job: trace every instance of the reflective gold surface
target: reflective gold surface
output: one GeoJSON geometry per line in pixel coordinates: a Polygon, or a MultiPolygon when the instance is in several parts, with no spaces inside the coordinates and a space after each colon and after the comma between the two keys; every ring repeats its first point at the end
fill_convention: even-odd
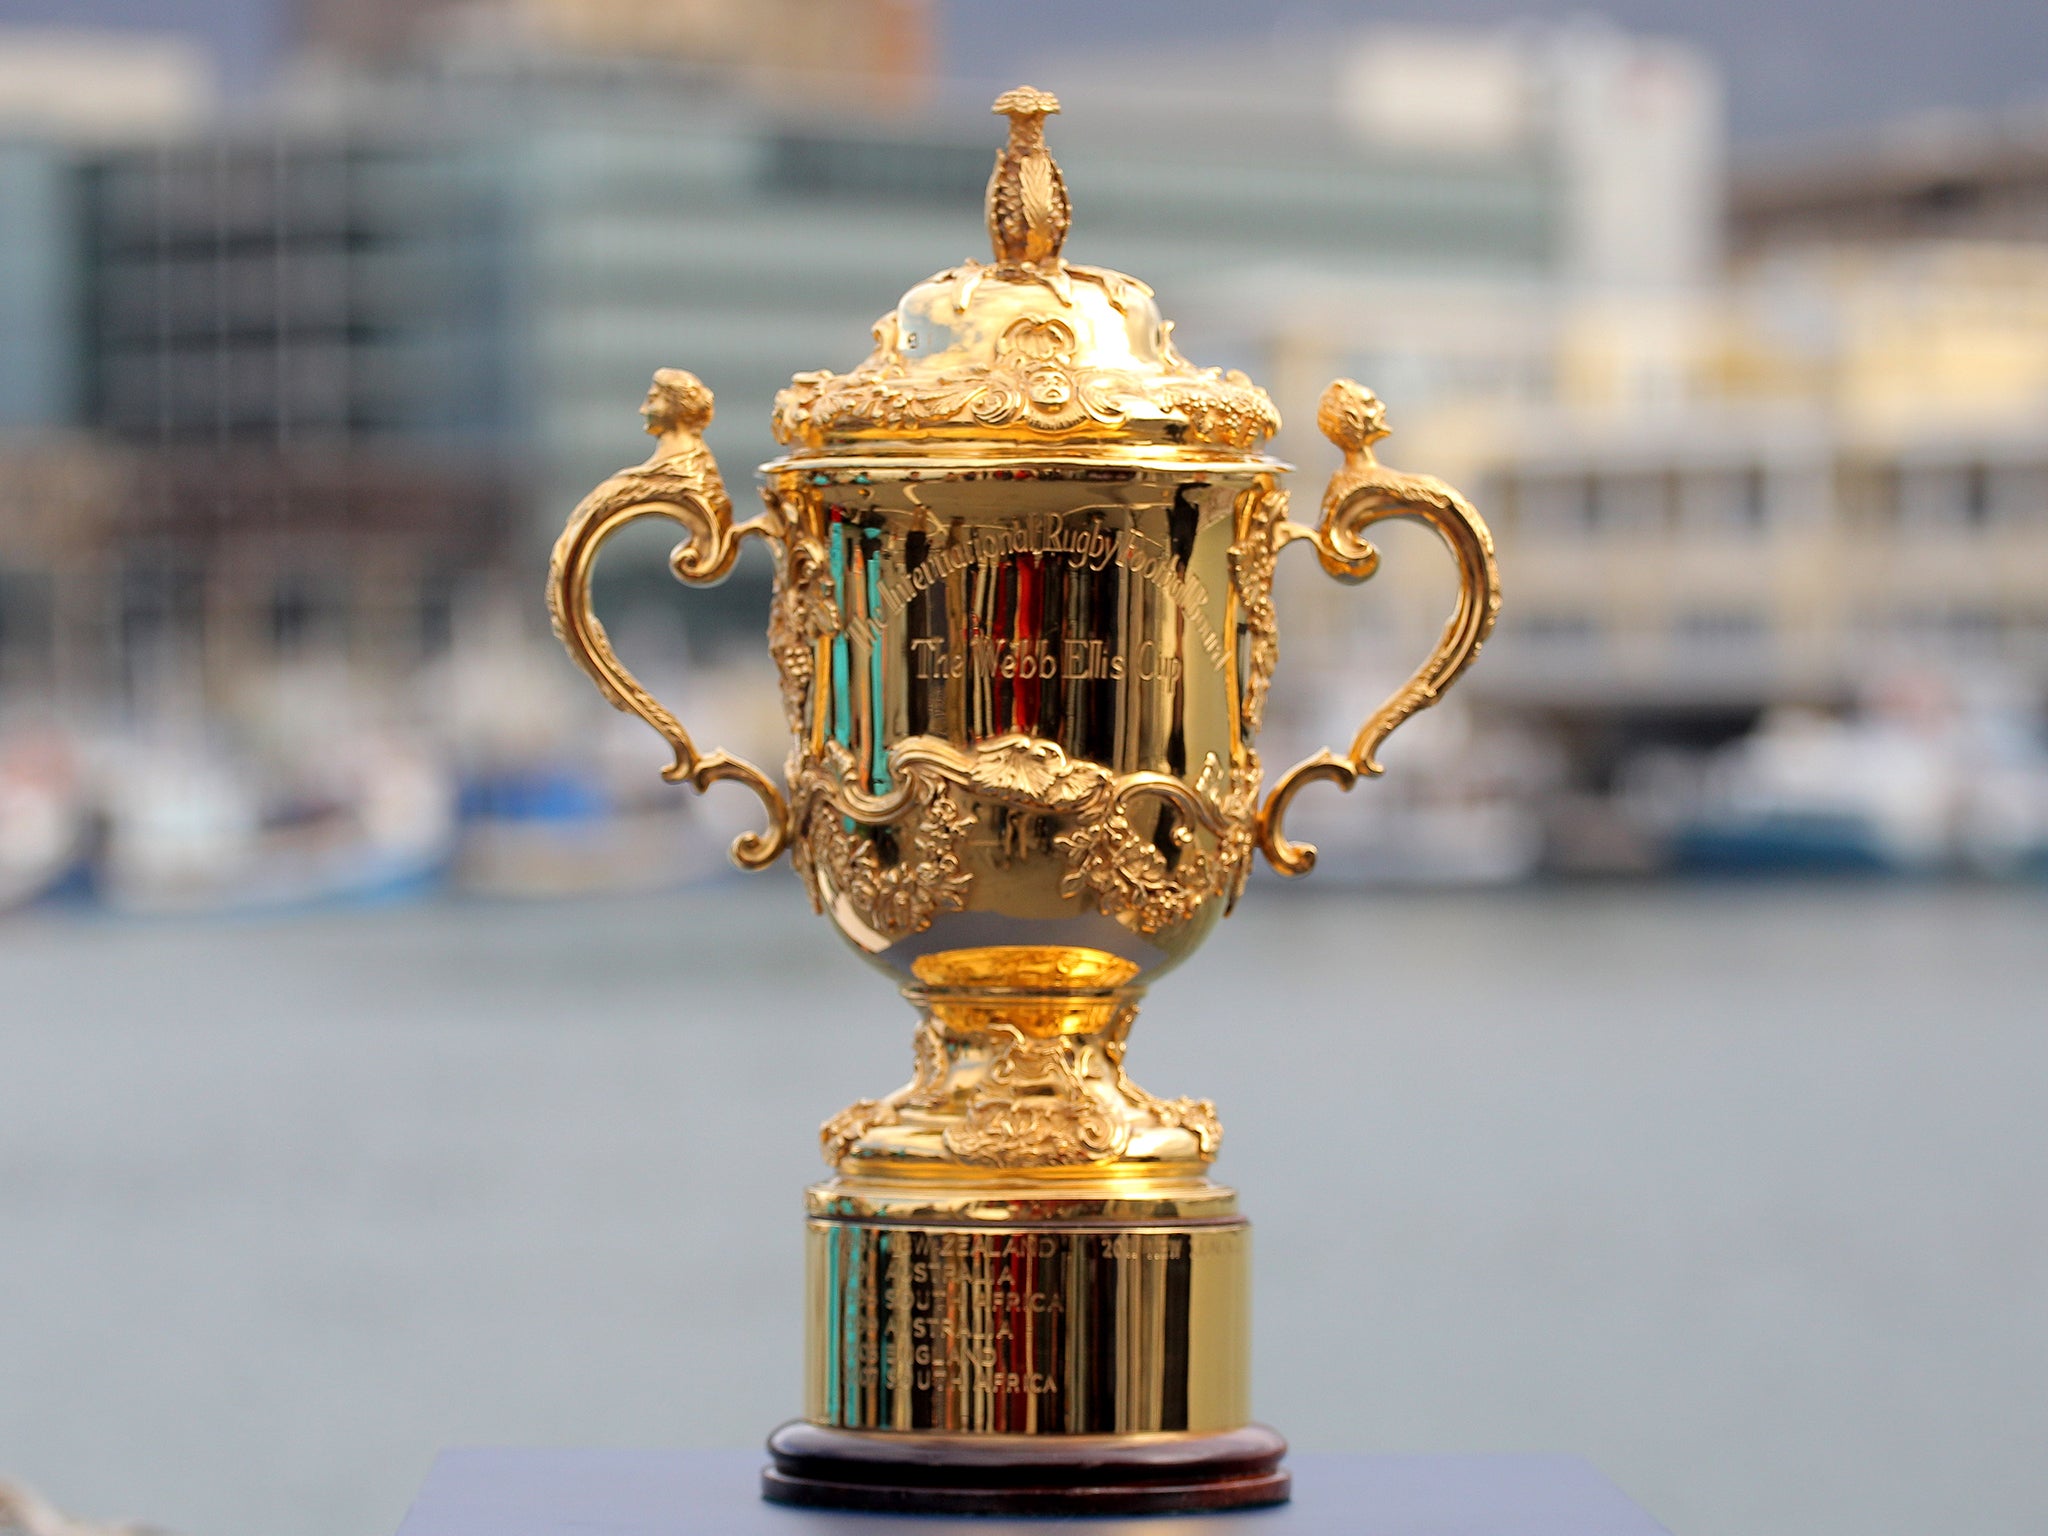
{"type": "Polygon", "coordinates": [[[1433,654],[1402,688],[1367,718],[1343,759],[1326,750],[1289,770],[1269,796],[1258,820],[1258,841],[1275,869],[1285,875],[1306,874],[1315,863],[1315,848],[1291,843],[1281,833],[1285,812],[1295,793],[1308,782],[1326,778],[1348,791],[1359,775],[1379,775],[1376,748],[1403,720],[1432,704],[1476,656],[1498,617],[1501,595],[1492,537],[1484,522],[1459,493],[1438,479],[1388,469],[1378,463],[1372,446],[1389,433],[1383,406],[1373,394],[1350,380],[1336,380],[1326,390],[1319,405],[1318,426],[1344,453],[1344,462],[1325,490],[1321,525],[1312,530],[1289,524],[1277,531],[1275,547],[1297,537],[1312,540],[1325,570],[1344,581],[1363,581],[1377,569],[1378,553],[1364,537],[1365,530],[1379,521],[1404,517],[1423,522],[1438,532],[1458,563],[1461,592],[1433,654]]]}
{"type": "Polygon", "coordinates": [[[1480,650],[1500,604],[1492,542],[1478,514],[1448,485],[1381,467],[1372,447],[1388,430],[1377,398],[1347,379],[1325,392],[1318,425],[1345,454],[1314,528],[1288,519],[1284,464],[1262,452],[1280,422],[1268,398],[1243,376],[1189,365],[1143,283],[1062,257],[1072,209],[1042,130],[1057,101],[1024,87],[995,103],[1012,126],[986,195],[992,254],[917,283],[875,327],[873,354],[847,374],[800,374],[776,401],[773,426],[788,455],[762,467],[764,516],[737,524],[701,435],[712,401],[692,376],[664,370],[645,407],[658,450],[587,497],[557,545],[548,593],[558,635],[614,705],[642,715],[674,748],[671,780],[746,782],[763,802],[769,825],[735,844],[735,859],[758,869],[786,846],[815,906],[920,1012],[909,1083],[836,1114],[820,1134],[838,1179],[811,1192],[810,1415],[823,1424],[942,1433],[1130,1433],[1234,1427],[1247,1418],[1246,1229],[1230,1194],[1205,1178],[1222,1136],[1208,1100],[1158,1100],[1125,1075],[1125,1042],[1146,986],[1192,952],[1241,896],[1258,848],[1285,875],[1310,869],[1315,852],[1284,837],[1284,813],[1301,786],[1378,773],[1378,743],[1436,699],[1480,650]],[[672,568],[691,583],[721,579],[744,536],[764,537],[777,560],[768,636],[792,740],[784,792],[752,765],[696,749],[684,727],[619,665],[589,604],[590,566],[611,531],[649,515],[685,528],[672,568]],[[1323,752],[1287,773],[1261,808],[1257,733],[1280,653],[1272,575],[1281,549],[1306,541],[1332,576],[1363,581],[1379,563],[1365,531],[1393,516],[1431,525],[1458,561],[1461,597],[1434,653],[1339,755],[1323,752]]]}
{"type": "Polygon", "coordinates": [[[736,524],[721,476],[700,435],[713,416],[713,396],[694,375],[666,368],[656,374],[641,408],[645,426],[658,444],[644,465],[620,471],[589,494],[572,515],[553,551],[547,597],[554,633],[615,707],[641,716],[670,744],[676,757],[662,775],[671,782],[688,782],[700,792],[727,778],[747,784],[762,801],[768,816],[765,832],[745,834],[733,843],[732,856],[745,869],[770,866],[787,843],[787,811],[781,793],[759,768],[721,752],[700,754],[680,721],[648,693],[619,662],[590,604],[590,587],[597,551],[611,535],[640,518],[657,517],[678,523],[690,535],[674,552],[670,563],[679,580],[714,585],[731,573],[743,537],[771,531],[763,519],[736,524]]]}
{"type": "Polygon", "coordinates": [[[1241,1219],[1140,1225],[1082,1218],[1047,1224],[946,1225],[814,1218],[807,1224],[809,1314],[833,1325],[811,1330],[807,1352],[806,1418],[844,1428],[994,1433],[1148,1433],[1235,1428],[1249,1420],[1248,1318],[1249,1228],[1241,1219]]]}
{"type": "Polygon", "coordinates": [[[1139,973],[1135,963],[1095,950],[1056,946],[1007,945],[947,951],[912,962],[917,980],[932,988],[969,988],[992,985],[1034,990],[1042,989],[1091,991],[1117,989],[1139,973]]]}
{"type": "Polygon", "coordinates": [[[874,327],[874,353],[848,374],[800,373],[775,401],[775,437],[798,454],[976,453],[1011,445],[1124,455],[1148,447],[1174,453],[1192,447],[1248,458],[1281,424],[1270,399],[1240,372],[1195,368],[1177,352],[1150,288],[1124,273],[1066,262],[1061,253],[1071,217],[1063,179],[1043,140],[1043,118],[1060,109],[1051,94],[1022,88],[999,97],[994,109],[1011,120],[1011,137],[998,156],[985,199],[993,260],[966,262],[915,285],[874,327]]]}
{"type": "MultiPolygon", "coordinates": [[[[1199,944],[1249,872],[1258,765],[1240,716],[1233,555],[1246,511],[1276,487],[1271,468],[1189,470],[1038,462],[982,467],[828,469],[800,462],[772,468],[771,490],[789,542],[813,547],[838,621],[785,676],[799,734],[789,773],[793,857],[817,904],[861,951],[901,977],[922,957],[995,945],[1067,946],[1115,954],[1149,980],[1199,944]]],[[[790,588],[779,601],[794,610],[813,599],[790,588]]]]}
{"type": "Polygon", "coordinates": [[[1222,1140],[1213,1105],[1208,1100],[1160,1100],[1133,1083],[1123,1070],[1125,1039],[1136,1012],[1136,992],[1101,980],[1136,968],[1100,951],[1071,950],[1062,961],[1047,961],[1059,952],[1040,945],[1019,961],[1015,947],[957,951],[918,960],[918,971],[954,979],[909,986],[905,994],[925,1012],[914,1046],[912,1081],[882,1100],[859,1100],[826,1123],[820,1132],[827,1160],[850,1175],[894,1177],[951,1176],[965,1169],[1016,1168],[1035,1174],[1078,1165],[1105,1177],[1186,1177],[1213,1159],[1222,1140]],[[1019,985],[1019,972],[985,970],[1006,960],[1037,980],[1019,985]]]}
{"type": "Polygon", "coordinates": [[[929,1170],[913,1163],[901,1168],[873,1167],[807,1189],[806,1210],[813,1218],[901,1220],[936,1225],[985,1225],[1004,1222],[1118,1221],[1139,1225],[1237,1217],[1236,1193],[1195,1169],[1178,1176],[1123,1177],[1113,1169],[1081,1166],[979,1171],[972,1180],[928,1177],[929,1170]]]}

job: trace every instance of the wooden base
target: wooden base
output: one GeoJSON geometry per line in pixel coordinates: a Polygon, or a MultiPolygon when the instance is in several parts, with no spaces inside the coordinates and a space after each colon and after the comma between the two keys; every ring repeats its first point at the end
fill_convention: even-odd
{"type": "Polygon", "coordinates": [[[919,1431],[853,1431],[796,1421],[776,1429],[767,1444],[774,1463],[762,1472],[762,1497],[782,1504],[903,1513],[1042,1515],[1136,1514],[1224,1510],[1278,1504],[1290,1498],[1291,1477],[1279,1465],[1287,1446],[1280,1434],[1260,1424],[1222,1432],[1082,1435],[960,1434],[919,1431]]]}

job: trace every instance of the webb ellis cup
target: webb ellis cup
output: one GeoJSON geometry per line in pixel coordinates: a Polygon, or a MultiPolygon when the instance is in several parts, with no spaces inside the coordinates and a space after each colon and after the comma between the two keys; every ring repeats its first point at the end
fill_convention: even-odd
{"type": "Polygon", "coordinates": [[[1275,1503],[1288,1497],[1282,1438],[1249,1416],[1249,1224],[1208,1172],[1222,1135],[1210,1101],[1153,1097],[1126,1075],[1126,1041],[1146,986],[1191,954],[1243,893],[1256,851],[1287,876],[1307,872],[1315,851],[1285,837],[1285,811],[1304,784],[1377,774],[1376,749],[1393,727],[1433,701],[1479,651],[1500,602],[1492,539],[1472,507],[1441,481],[1382,468],[1372,447],[1388,431],[1376,397],[1345,379],[1323,394],[1317,424],[1344,454],[1313,527],[1288,518],[1283,464],[1262,450],[1280,424],[1269,397],[1241,374],[1191,366],[1142,281],[1063,259],[1069,199],[1042,134],[1053,96],[1018,88],[994,103],[1011,125],[986,195],[993,255],[920,281],[874,326],[874,352],[849,373],[800,373],[775,401],[773,430],[788,452],[762,468],[764,512],[739,522],[701,435],[713,397],[690,373],[661,370],[642,407],[656,452],[598,487],[574,513],[554,552],[548,597],[557,635],[612,703],[645,719],[673,746],[672,782],[745,784],[761,799],[766,823],[733,845],[740,866],[762,870],[787,851],[815,906],[917,1011],[909,1083],[841,1110],[821,1130],[831,1178],[808,1191],[805,1416],[773,1434],[765,1495],[792,1504],[962,1512],[1162,1511],[1275,1503]],[[1427,522],[1455,555],[1462,592],[1433,655],[1339,753],[1323,751],[1284,773],[1263,798],[1256,737],[1279,651],[1271,579],[1282,547],[1306,542],[1329,574],[1355,583],[1375,571],[1369,526],[1392,516],[1427,522]],[[752,764],[699,746],[620,664],[589,604],[593,560],[608,535],[645,516],[682,525],[672,570],[693,585],[726,577],[744,538],[760,537],[776,562],[767,636],[793,741],[782,786],[752,764]]]}

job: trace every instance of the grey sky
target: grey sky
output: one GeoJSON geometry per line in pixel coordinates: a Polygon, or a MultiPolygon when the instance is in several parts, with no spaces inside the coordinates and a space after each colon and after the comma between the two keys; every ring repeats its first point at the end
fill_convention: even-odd
{"type": "MultiPolygon", "coordinates": [[[[1286,0],[1270,5],[1234,0],[941,0],[942,55],[949,68],[978,76],[1007,74],[1012,63],[1092,40],[1128,47],[1154,35],[1176,37],[1268,34],[1276,28],[1308,32],[1384,19],[1474,22],[1598,13],[1629,29],[1679,35],[1697,41],[1721,59],[1727,73],[1733,126],[1745,138],[1797,135],[1945,107],[1982,107],[2048,99],[2048,5],[2041,0],[1980,0],[1944,5],[1928,0],[1715,0],[1687,5],[1658,0],[1425,0],[1286,0]]],[[[232,85],[250,87],[288,43],[292,0],[0,0],[0,20],[175,29],[201,34],[216,50],[232,85]]]]}

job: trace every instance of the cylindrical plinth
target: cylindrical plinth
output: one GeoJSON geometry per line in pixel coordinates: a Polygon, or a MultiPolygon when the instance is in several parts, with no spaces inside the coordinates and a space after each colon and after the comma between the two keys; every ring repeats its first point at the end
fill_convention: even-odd
{"type": "Polygon", "coordinates": [[[782,1426],[768,1441],[774,1464],[763,1473],[763,1495],[776,1502],[835,1508],[934,1514],[1138,1514],[1242,1508],[1285,1502],[1292,1478],[1279,1465],[1287,1446],[1277,1433],[1261,1424],[1215,1432],[1115,1435],[962,1435],[838,1430],[801,1421],[782,1426]]]}
{"type": "Polygon", "coordinates": [[[825,1185],[811,1191],[806,1420],[777,1433],[765,1491],[779,1500],[868,1508],[1166,1510],[1277,1502],[1287,1496],[1282,1440],[1249,1421],[1249,1228],[1229,1192],[1201,1182],[1165,1189],[1068,1194],[1045,1186],[948,1192],[910,1187],[884,1193],[865,1183],[825,1185]]]}

